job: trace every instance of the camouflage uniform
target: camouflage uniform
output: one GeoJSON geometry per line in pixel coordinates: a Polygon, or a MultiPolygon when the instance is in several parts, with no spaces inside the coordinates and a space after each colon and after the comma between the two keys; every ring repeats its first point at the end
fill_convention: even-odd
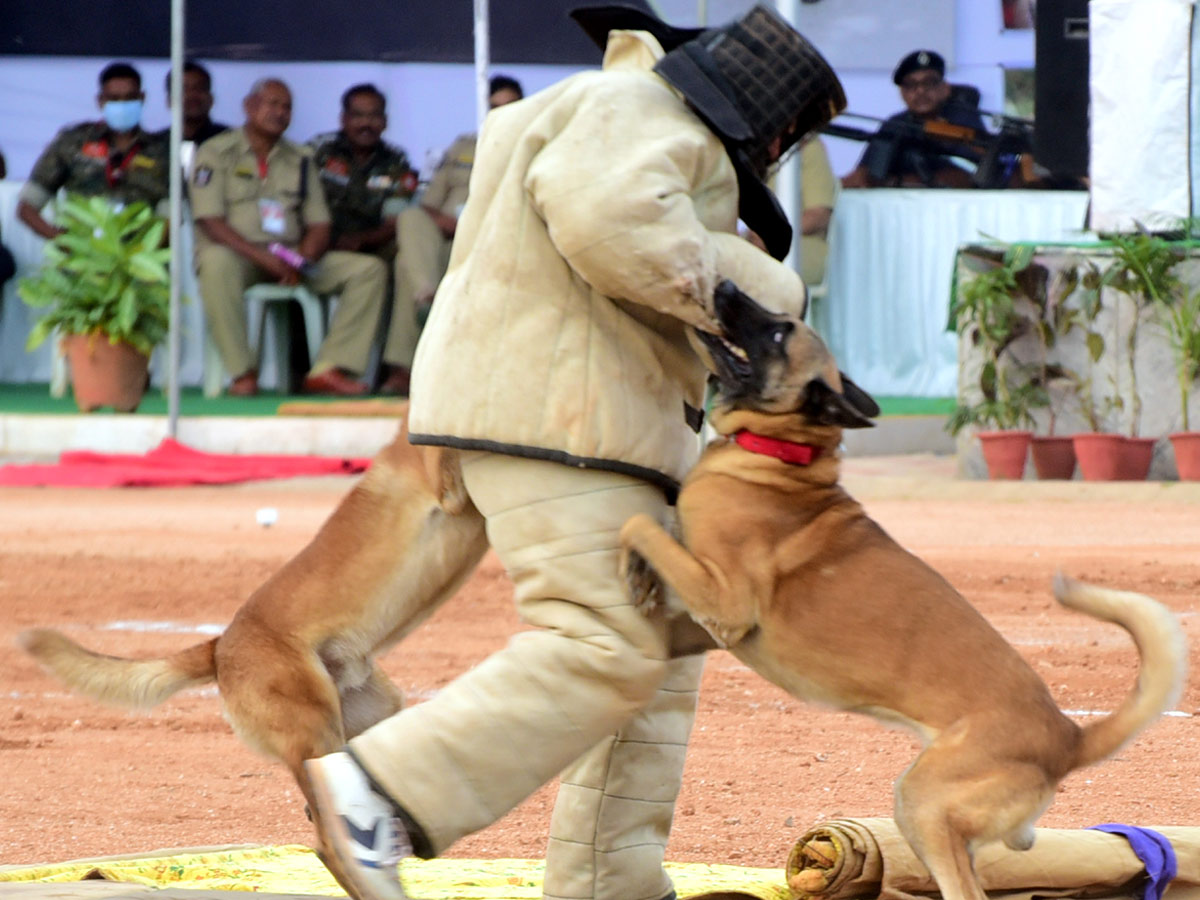
{"type": "MultiPolygon", "coordinates": [[[[295,249],[307,226],[328,223],[329,215],[317,173],[307,149],[281,138],[268,153],[266,175],[259,175],[258,161],[241,127],[212,137],[197,148],[189,186],[194,219],[220,218],[250,242],[265,246],[276,241],[295,249]],[[283,217],[278,233],[270,233],[263,229],[261,202],[277,204],[283,217]]],[[[331,250],[303,274],[303,281],[319,294],[339,296],[331,327],[309,374],[314,376],[334,367],[356,373],[363,373],[377,327],[387,279],[384,265],[372,255],[331,250]]],[[[236,379],[258,365],[248,345],[243,294],[248,286],[271,279],[266,272],[229,247],[209,240],[201,227],[196,229],[196,261],[198,280],[210,331],[228,372],[236,379]]]]}
{"type": "MultiPolygon", "coordinates": [[[[384,220],[400,213],[408,206],[417,187],[417,175],[404,151],[382,142],[366,165],[356,163],[351,143],[340,132],[316,137],[310,143],[330,211],[333,243],[342,235],[359,233],[377,228],[384,220]]],[[[385,363],[407,369],[411,366],[419,331],[411,291],[400,291],[400,280],[394,278],[394,298],[383,358],[385,363]]],[[[373,251],[388,265],[394,266],[397,256],[397,242],[393,241],[373,251]]]]}
{"type": "Polygon", "coordinates": [[[389,216],[394,215],[407,205],[417,188],[417,175],[404,151],[382,142],[366,165],[356,164],[352,146],[342,133],[320,135],[311,142],[314,162],[320,175],[331,217],[333,242],[341,235],[361,232],[376,228],[389,216]]]}
{"type": "Polygon", "coordinates": [[[144,201],[164,214],[169,195],[169,144],[159,135],[153,135],[137,129],[135,142],[127,153],[118,152],[110,159],[112,131],[104,122],[86,122],[63,128],[37,159],[30,176],[20,193],[19,200],[39,210],[61,190],[86,196],[104,196],[121,203],[144,201]]]}

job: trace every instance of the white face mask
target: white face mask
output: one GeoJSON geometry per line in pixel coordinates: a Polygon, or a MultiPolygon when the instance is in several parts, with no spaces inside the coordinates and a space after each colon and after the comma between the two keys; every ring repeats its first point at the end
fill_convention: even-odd
{"type": "Polygon", "coordinates": [[[144,102],[140,100],[129,100],[125,101],[106,101],[101,108],[105,122],[115,131],[120,132],[130,131],[139,124],[144,102]]]}

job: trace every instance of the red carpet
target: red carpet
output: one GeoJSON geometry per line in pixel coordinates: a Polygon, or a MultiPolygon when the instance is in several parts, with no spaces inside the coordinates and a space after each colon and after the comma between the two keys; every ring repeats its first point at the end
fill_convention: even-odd
{"type": "Polygon", "coordinates": [[[0,465],[0,486],[70,486],[75,487],[176,486],[199,484],[222,484],[246,481],[304,476],[360,473],[368,467],[370,459],[279,455],[216,454],[197,451],[167,437],[160,445],[144,455],[99,453],[90,451],[69,451],[62,454],[58,464],[0,465]]]}

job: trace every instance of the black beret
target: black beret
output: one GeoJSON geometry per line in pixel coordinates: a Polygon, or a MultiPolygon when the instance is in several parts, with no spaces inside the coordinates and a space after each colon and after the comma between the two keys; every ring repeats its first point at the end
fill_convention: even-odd
{"type": "Polygon", "coordinates": [[[893,73],[893,81],[897,86],[912,72],[928,69],[935,70],[939,76],[944,76],[945,70],[945,62],[942,56],[934,51],[924,50],[914,51],[903,58],[893,73]]]}

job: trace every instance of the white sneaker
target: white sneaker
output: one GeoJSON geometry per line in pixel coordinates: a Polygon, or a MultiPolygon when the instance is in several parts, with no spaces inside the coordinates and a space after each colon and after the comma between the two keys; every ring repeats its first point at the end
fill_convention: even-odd
{"type": "Polygon", "coordinates": [[[364,772],[347,752],[340,751],[304,762],[312,794],[312,812],[320,844],[319,856],[334,877],[353,900],[407,900],[396,869],[400,860],[412,854],[411,841],[392,804],[372,788],[364,772]]]}

